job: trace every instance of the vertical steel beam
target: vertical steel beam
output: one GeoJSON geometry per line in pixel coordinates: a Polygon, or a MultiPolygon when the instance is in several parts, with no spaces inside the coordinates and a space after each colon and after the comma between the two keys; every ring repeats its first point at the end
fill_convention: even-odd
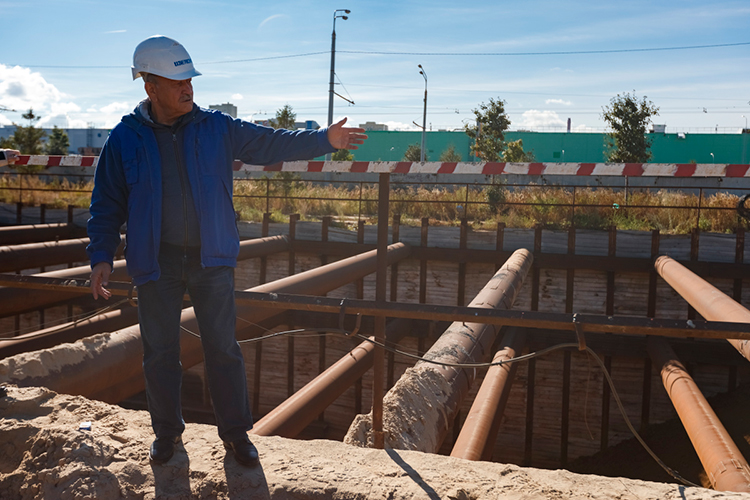
{"type": "Polygon", "coordinates": [[[533,435],[534,413],[535,390],[536,358],[531,358],[527,365],[527,380],[526,403],[525,436],[523,466],[529,467],[532,466],[533,450],[533,435]]]}
{"type": "MultiPolygon", "coordinates": [[[[699,257],[699,244],[700,232],[698,227],[695,227],[691,232],[690,262],[697,262],[699,257]]],[[[696,315],[696,311],[692,305],[688,303],[687,318],[690,319],[695,319],[696,315]]]]}
{"type": "MultiPolygon", "coordinates": [[[[504,242],[504,237],[505,223],[501,222],[498,222],[496,232],[496,251],[499,253],[503,252],[504,242]]],[[[501,267],[503,263],[502,259],[498,258],[496,263],[495,272],[501,267]]]]}
{"type": "MultiPolygon", "coordinates": [[[[458,270],[457,299],[456,305],[461,306],[465,306],[465,294],[466,272],[466,262],[463,257],[459,259],[458,270]]],[[[461,219],[460,228],[459,249],[464,251],[467,247],[468,229],[468,222],[465,217],[461,219]]]]}
{"type": "MultiPolygon", "coordinates": [[[[745,231],[743,227],[738,227],[736,231],[735,259],[735,263],[740,264],[744,263],[745,235],[745,231]]],[[[738,278],[733,280],[733,299],[736,301],[741,303],[742,293],[742,278],[738,278]]]]}
{"type": "MultiPolygon", "coordinates": [[[[423,304],[426,303],[427,279],[427,259],[420,259],[420,266],[419,289],[419,303],[423,304]]],[[[426,217],[421,219],[421,227],[420,246],[424,248],[428,247],[428,240],[429,218],[426,217]]]]}
{"type": "MultiPolygon", "coordinates": [[[[377,246],[376,297],[376,301],[385,302],[386,296],[387,264],[385,259],[388,235],[389,198],[390,190],[390,174],[380,173],[379,178],[377,246]]],[[[384,377],[384,352],[382,348],[376,348],[374,353],[372,406],[373,412],[372,428],[373,434],[373,444],[376,449],[384,449],[383,415],[384,377]]],[[[376,316],[374,323],[374,336],[376,341],[385,343],[385,336],[386,316],[376,316]]]]}
{"type": "MultiPolygon", "coordinates": [[[[539,302],[540,280],[540,270],[538,264],[534,263],[532,271],[531,311],[538,311],[539,302]]],[[[537,257],[541,254],[542,248],[542,226],[536,224],[534,234],[534,256],[537,257]]]]}

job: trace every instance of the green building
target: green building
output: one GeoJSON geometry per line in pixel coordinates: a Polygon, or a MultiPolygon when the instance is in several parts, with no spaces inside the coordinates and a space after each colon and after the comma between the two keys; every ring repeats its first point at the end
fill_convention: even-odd
{"type": "MultiPolygon", "coordinates": [[[[692,134],[652,133],[652,163],[704,163],[745,164],[750,163],[750,133],[734,134],[692,134]]],[[[605,161],[607,137],[605,133],[521,132],[506,132],[506,142],[522,139],[524,150],[533,152],[537,162],[573,162],[600,163],[605,161]]],[[[357,150],[353,152],[357,161],[401,161],[409,144],[421,144],[421,131],[368,131],[369,139],[357,150]]],[[[470,152],[471,140],[463,131],[431,131],[426,133],[427,161],[439,161],[440,155],[452,144],[457,152],[462,155],[462,161],[473,161],[470,152]]]]}

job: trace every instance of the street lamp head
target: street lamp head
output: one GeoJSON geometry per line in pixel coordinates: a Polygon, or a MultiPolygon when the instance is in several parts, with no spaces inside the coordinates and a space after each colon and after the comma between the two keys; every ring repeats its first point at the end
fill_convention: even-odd
{"type": "Polygon", "coordinates": [[[348,16],[343,16],[341,17],[343,20],[347,20],[348,18],[348,16]]]}
{"type": "Polygon", "coordinates": [[[344,9],[344,11],[347,15],[348,14],[352,12],[348,9],[344,9]]]}

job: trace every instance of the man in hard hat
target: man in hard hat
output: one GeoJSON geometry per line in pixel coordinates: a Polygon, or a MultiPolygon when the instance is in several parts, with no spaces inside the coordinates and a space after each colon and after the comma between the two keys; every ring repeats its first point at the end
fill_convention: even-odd
{"type": "Polygon", "coordinates": [[[201,334],[205,366],[220,438],[241,464],[251,466],[258,463],[258,453],[246,434],[252,426],[243,356],[235,337],[234,269],[239,249],[239,238],[232,201],[233,183],[232,164],[235,159],[251,164],[271,164],[285,160],[308,159],[341,149],[354,149],[365,140],[364,129],[344,127],[345,119],[325,129],[300,131],[276,130],[246,122],[216,111],[201,108],[194,104],[191,79],[200,75],[185,48],[174,39],[156,35],[138,44],[133,56],[132,79],[143,77],[147,97],[113,129],[98,159],[88,225],[90,243],[87,249],[92,264],[91,285],[93,296],[108,299],[111,293],[106,289],[123,223],[127,223],[127,269],[137,290],[147,401],[156,438],[150,448],[150,459],[161,464],[171,459],[185,427],[181,412],[180,320],[185,290],[189,293],[201,334]]]}

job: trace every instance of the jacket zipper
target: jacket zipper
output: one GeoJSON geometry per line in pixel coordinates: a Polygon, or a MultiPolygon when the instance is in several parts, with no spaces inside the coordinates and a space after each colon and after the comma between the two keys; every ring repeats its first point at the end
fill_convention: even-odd
{"type": "Polygon", "coordinates": [[[184,237],[183,247],[184,259],[187,259],[188,235],[188,214],[186,194],[186,183],[184,167],[177,143],[176,131],[172,133],[174,150],[175,150],[175,156],[178,169],[178,174],[180,178],[182,203],[183,207],[184,237]]]}

